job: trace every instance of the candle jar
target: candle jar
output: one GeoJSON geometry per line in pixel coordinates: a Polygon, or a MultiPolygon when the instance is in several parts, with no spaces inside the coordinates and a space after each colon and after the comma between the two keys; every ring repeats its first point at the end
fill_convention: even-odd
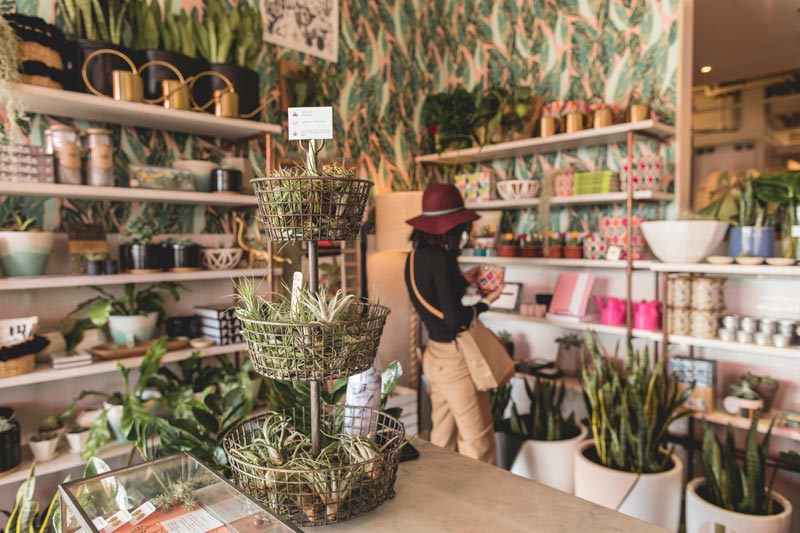
{"type": "Polygon", "coordinates": [[[55,159],[56,179],[57,183],[76,185],[82,184],[81,154],[81,150],[78,133],[76,129],[70,126],[64,125],[54,125],[48,130],[51,141],[52,151],[55,159]]]}
{"type": "Polygon", "coordinates": [[[566,125],[565,129],[567,133],[574,133],[583,130],[585,126],[586,117],[583,113],[575,111],[566,114],[566,125]]]}
{"type": "Polygon", "coordinates": [[[105,187],[114,187],[113,153],[111,131],[107,129],[97,128],[91,128],[86,131],[85,146],[87,153],[85,167],[86,185],[105,187]]]}
{"type": "Polygon", "coordinates": [[[771,319],[761,319],[759,322],[759,331],[767,336],[771,336],[775,334],[777,329],[777,325],[775,321],[771,319]]]}

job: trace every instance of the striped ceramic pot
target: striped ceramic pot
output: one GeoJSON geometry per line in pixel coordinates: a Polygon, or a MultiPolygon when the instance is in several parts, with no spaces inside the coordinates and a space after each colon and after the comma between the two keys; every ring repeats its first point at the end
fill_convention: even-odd
{"type": "Polygon", "coordinates": [[[55,233],[30,231],[21,232],[17,231],[2,231],[0,235],[0,264],[6,277],[37,276],[44,274],[53,245],[55,237],[55,233]]]}

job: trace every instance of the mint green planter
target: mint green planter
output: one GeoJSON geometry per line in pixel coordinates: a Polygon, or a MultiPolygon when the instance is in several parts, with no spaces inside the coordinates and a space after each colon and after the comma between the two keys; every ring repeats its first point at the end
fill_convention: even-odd
{"type": "Polygon", "coordinates": [[[5,275],[9,277],[16,277],[39,276],[44,274],[56,234],[49,232],[31,232],[1,231],[0,236],[0,264],[5,275]]]}
{"type": "Polygon", "coordinates": [[[111,336],[114,344],[126,346],[132,346],[138,343],[151,340],[156,336],[157,313],[153,312],[146,315],[123,316],[111,315],[108,323],[111,336]]]}

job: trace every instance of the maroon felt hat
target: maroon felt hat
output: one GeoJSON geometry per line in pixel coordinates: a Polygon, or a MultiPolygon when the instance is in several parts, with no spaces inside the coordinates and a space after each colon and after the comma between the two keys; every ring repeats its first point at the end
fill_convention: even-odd
{"type": "Polygon", "coordinates": [[[423,195],[422,204],[423,211],[421,215],[406,221],[409,225],[424,232],[436,235],[441,235],[462,224],[476,220],[481,217],[475,212],[465,208],[463,200],[457,188],[450,184],[432,184],[426,188],[423,195]]]}

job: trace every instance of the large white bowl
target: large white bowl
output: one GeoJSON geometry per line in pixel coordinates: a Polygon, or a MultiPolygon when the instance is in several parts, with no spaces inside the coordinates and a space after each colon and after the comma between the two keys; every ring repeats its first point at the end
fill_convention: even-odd
{"type": "Polygon", "coordinates": [[[641,224],[644,236],[650,248],[657,258],[663,262],[670,263],[693,263],[700,262],[713,253],[725,237],[729,224],[725,222],[711,221],[648,221],[641,224]]]}

